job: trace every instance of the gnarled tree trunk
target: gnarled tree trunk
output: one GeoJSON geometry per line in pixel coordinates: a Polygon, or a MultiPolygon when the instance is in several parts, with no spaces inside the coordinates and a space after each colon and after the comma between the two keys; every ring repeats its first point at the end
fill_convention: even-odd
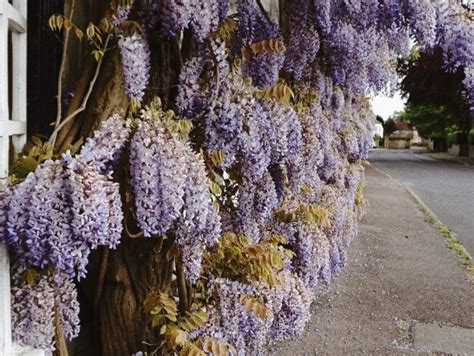
{"type": "MultiPolygon", "coordinates": [[[[170,289],[174,262],[166,255],[172,244],[171,239],[153,238],[131,238],[125,231],[121,243],[115,251],[101,248],[90,257],[89,271],[86,279],[80,282],[79,289],[81,308],[81,321],[82,325],[80,337],[70,345],[70,355],[129,355],[140,350],[151,351],[156,349],[157,336],[151,328],[149,315],[144,312],[143,303],[147,295],[152,291],[165,291],[170,289]]],[[[122,67],[119,52],[116,48],[107,52],[102,68],[86,109],[66,126],[59,134],[56,147],[63,150],[80,138],[90,136],[99,123],[114,113],[126,113],[128,109],[128,100],[124,92],[122,67]]],[[[164,41],[156,39],[151,42],[153,57],[151,91],[147,92],[147,97],[160,96],[164,105],[170,107],[176,94],[176,85],[181,61],[177,40],[164,41]]],[[[68,109],[70,113],[79,107],[91,81],[96,64],[93,60],[85,66],[77,85],[76,94],[68,109]]],[[[117,170],[116,179],[123,183],[127,181],[128,172],[125,159],[117,170]]]]}

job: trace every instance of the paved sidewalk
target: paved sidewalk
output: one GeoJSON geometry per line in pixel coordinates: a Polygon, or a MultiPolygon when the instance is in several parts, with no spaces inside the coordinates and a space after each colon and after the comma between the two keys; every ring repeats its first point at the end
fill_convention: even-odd
{"type": "Polygon", "coordinates": [[[466,165],[474,166],[474,157],[461,157],[453,155],[448,153],[442,152],[423,152],[420,154],[426,155],[435,159],[466,165]]]}
{"type": "Polygon", "coordinates": [[[369,212],[360,223],[359,235],[350,246],[348,264],[312,308],[313,315],[304,333],[299,339],[270,347],[271,355],[412,355],[430,355],[451,354],[474,355],[474,281],[453,251],[449,249],[445,239],[427,222],[425,217],[406,190],[372,167],[367,167],[366,172],[366,196],[370,204],[369,212]]]}

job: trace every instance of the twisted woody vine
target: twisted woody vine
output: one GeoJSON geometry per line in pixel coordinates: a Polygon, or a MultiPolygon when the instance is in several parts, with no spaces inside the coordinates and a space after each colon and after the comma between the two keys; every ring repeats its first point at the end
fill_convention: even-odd
{"type": "Polygon", "coordinates": [[[441,47],[447,72],[464,68],[464,97],[474,109],[474,41],[473,12],[460,1],[396,0],[299,0],[279,2],[279,18],[272,17],[260,1],[246,0],[170,0],[113,1],[103,20],[82,30],[65,15],[52,15],[49,24],[52,30],[87,39],[98,70],[113,47],[118,47],[123,71],[123,87],[130,104],[97,125],[93,135],[64,149],[57,144],[58,134],[78,117],[76,111],[65,117],[59,112],[51,139],[44,141],[34,136],[12,167],[9,179],[0,190],[0,239],[10,248],[12,275],[12,322],[15,342],[52,352],[59,346],[58,334],[70,341],[81,333],[77,284],[88,275],[88,263],[93,249],[108,249],[112,255],[127,239],[154,240],[168,267],[154,272],[168,276],[158,285],[151,285],[139,309],[147,316],[152,333],[143,338],[142,347],[121,351],[125,354],[137,353],[195,355],[264,354],[267,344],[302,334],[318,287],[328,285],[347,262],[347,248],[357,233],[357,224],[367,206],[362,194],[364,161],[372,144],[373,115],[366,95],[397,88],[396,59],[409,54],[413,41],[421,52],[441,47]],[[150,86],[156,41],[172,41],[182,56],[172,59],[180,64],[172,95],[165,98],[153,95],[150,86]]]}

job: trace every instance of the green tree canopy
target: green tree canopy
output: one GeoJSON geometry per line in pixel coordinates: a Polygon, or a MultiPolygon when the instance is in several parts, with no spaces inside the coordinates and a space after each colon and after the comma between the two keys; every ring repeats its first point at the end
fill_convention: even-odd
{"type": "Polygon", "coordinates": [[[463,88],[464,70],[461,66],[454,73],[446,72],[443,63],[443,57],[441,49],[435,49],[430,52],[420,53],[414,48],[408,57],[399,59],[397,71],[403,79],[400,83],[400,87],[403,96],[407,98],[407,109],[402,115],[403,119],[412,122],[416,127],[422,137],[430,138],[436,141],[435,145],[440,149],[444,149],[446,142],[447,134],[446,130],[453,125],[457,125],[459,129],[458,142],[462,145],[460,155],[466,155],[468,151],[467,142],[468,134],[471,128],[471,121],[469,117],[469,107],[462,94],[463,88]]]}

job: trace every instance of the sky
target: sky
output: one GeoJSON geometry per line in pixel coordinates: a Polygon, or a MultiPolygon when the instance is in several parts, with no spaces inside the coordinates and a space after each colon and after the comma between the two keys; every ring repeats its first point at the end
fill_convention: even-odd
{"type": "Polygon", "coordinates": [[[375,114],[381,116],[386,121],[391,115],[397,111],[403,111],[405,104],[405,100],[401,96],[399,92],[395,93],[394,97],[390,97],[379,95],[374,97],[370,99],[372,106],[373,110],[375,114]]]}

